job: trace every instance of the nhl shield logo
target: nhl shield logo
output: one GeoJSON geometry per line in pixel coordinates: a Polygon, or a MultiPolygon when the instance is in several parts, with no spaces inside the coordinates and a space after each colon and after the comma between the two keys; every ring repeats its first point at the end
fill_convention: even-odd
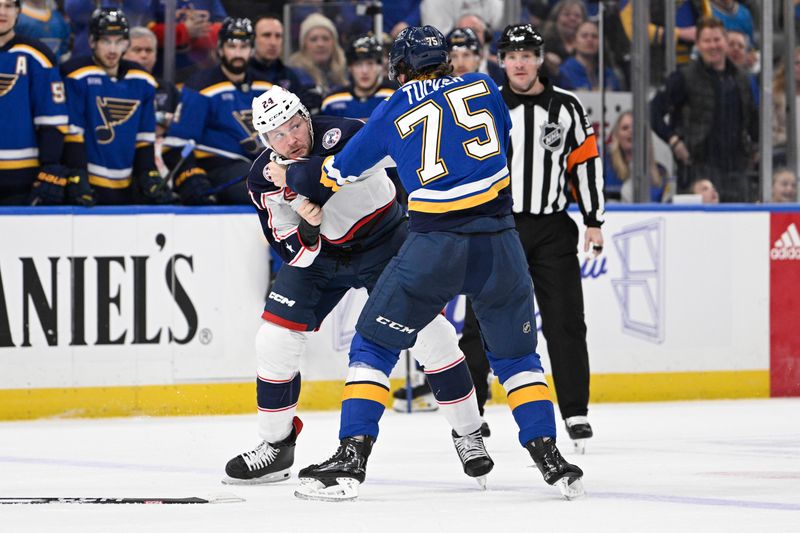
{"type": "Polygon", "coordinates": [[[556,151],[562,148],[564,141],[564,127],[559,123],[548,123],[541,126],[540,145],[545,149],[551,151],[556,151]]]}
{"type": "Polygon", "coordinates": [[[338,143],[341,138],[341,130],[338,128],[334,128],[329,130],[323,135],[322,144],[324,149],[330,149],[338,143]]]}

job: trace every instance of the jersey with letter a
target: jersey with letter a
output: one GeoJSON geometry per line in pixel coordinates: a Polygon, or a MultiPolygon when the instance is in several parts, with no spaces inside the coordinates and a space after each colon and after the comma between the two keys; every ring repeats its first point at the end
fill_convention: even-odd
{"type": "Polygon", "coordinates": [[[117,77],[112,78],[89,57],[72,59],[61,67],[66,86],[70,121],[70,135],[65,140],[84,143],[90,184],[94,186],[115,189],[127,188],[131,183],[136,148],[155,143],[155,121],[154,98],[157,83],[153,76],[134,63],[122,59],[120,63],[117,77]]]}
{"type": "Polygon", "coordinates": [[[37,127],[48,126],[64,128],[68,122],[64,88],[51,52],[39,41],[17,35],[0,48],[0,135],[0,173],[4,182],[17,179],[30,181],[35,172],[13,172],[25,169],[35,169],[39,167],[39,150],[36,132],[37,127]]]}
{"type": "Polygon", "coordinates": [[[371,176],[371,169],[396,163],[402,184],[409,194],[408,203],[411,231],[431,231],[450,230],[468,233],[473,232],[498,231],[513,226],[506,153],[511,125],[509,112],[495,83],[485,74],[471,73],[464,76],[412,81],[405,84],[375,110],[366,125],[340,153],[325,160],[322,179],[335,180],[339,186],[371,176]]]}
{"type": "Polygon", "coordinates": [[[251,162],[259,155],[264,148],[252,124],[252,100],[270,88],[272,84],[264,79],[262,74],[249,70],[243,83],[232,83],[222,71],[221,67],[214,67],[195,74],[185,84],[181,93],[181,101],[164,143],[167,147],[180,148],[193,139],[196,143],[195,155],[199,158],[220,157],[251,162]]]}

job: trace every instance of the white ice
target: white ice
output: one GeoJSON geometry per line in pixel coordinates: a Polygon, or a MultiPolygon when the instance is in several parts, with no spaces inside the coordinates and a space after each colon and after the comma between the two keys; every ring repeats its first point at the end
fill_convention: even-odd
{"type": "MultiPolygon", "coordinates": [[[[0,505],[0,532],[229,532],[407,532],[648,532],[800,532],[800,399],[730,401],[592,405],[590,415],[595,431],[584,456],[573,455],[568,439],[559,426],[559,444],[568,459],[583,467],[586,498],[569,502],[544,483],[518,442],[511,413],[499,406],[486,410],[493,432],[486,444],[496,464],[485,492],[462,473],[444,419],[436,413],[406,415],[386,412],[358,502],[345,503],[309,502],[293,497],[296,478],[272,485],[231,487],[220,484],[227,459],[256,445],[255,416],[58,420],[0,423],[0,497],[186,497],[233,491],[247,502],[209,505],[0,505]]],[[[338,413],[300,413],[306,425],[299,439],[295,469],[328,457],[337,445],[338,413]]]]}

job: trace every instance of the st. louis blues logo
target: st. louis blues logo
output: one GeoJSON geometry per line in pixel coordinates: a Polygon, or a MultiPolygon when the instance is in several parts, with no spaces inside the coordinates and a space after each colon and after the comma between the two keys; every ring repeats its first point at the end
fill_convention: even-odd
{"type": "Polygon", "coordinates": [[[233,111],[232,115],[247,136],[239,141],[246,153],[257,154],[261,151],[262,147],[258,139],[258,134],[253,125],[251,108],[246,110],[233,111]]]}
{"type": "Polygon", "coordinates": [[[18,75],[6,74],[0,74],[0,97],[4,96],[12,90],[18,78],[18,75]]]}
{"type": "Polygon", "coordinates": [[[544,149],[551,151],[556,151],[562,148],[564,141],[564,127],[559,123],[548,123],[541,126],[541,130],[539,142],[544,149]]]}
{"type": "Polygon", "coordinates": [[[140,104],[138,100],[96,96],[96,105],[103,123],[104,124],[95,128],[96,137],[99,144],[110,144],[115,138],[115,132],[114,128],[124,123],[130,119],[138,108],[140,104]]]}

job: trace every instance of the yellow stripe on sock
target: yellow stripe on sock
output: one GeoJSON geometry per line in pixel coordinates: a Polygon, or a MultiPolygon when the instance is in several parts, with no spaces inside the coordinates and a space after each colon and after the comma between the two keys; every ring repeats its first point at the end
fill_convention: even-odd
{"type": "Polygon", "coordinates": [[[549,388],[544,384],[536,384],[517,389],[511,392],[508,396],[508,404],[512,410],[525,403],[540,401],[552,401],[552,399],[549,388]]]}
{"type": "Polygon", "coordinates": [[[350,399],[358,399],[371,400],[379,403],[383,405],[387,405],[389,400],[390,391],[381,386],[368,383],[357,383],[355,384],[347,384],[344,389],[342,399],[344,401],[350,399]]]}

